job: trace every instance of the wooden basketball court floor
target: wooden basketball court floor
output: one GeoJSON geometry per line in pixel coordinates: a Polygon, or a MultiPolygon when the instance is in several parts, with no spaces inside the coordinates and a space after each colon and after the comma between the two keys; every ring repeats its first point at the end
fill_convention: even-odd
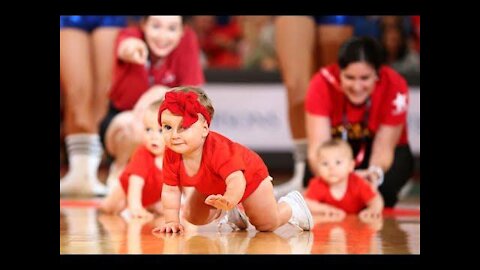
{"type": "Polygon", "coordinates": [[[184,234],[153,234],[152,229],[164,220],[162,216],[149,221],[131,219],[126,215],[115,216],[98,213],[97,208],[100,198],[84,199],[60,199],[60,254],[420,254],[420,210],[419,195],[405,198],[393,209],[385,209],[382,221],[367,225],[353,215],[340,222],[329,222],[320,216],[314,216],[315,225],[312,231],[301,231],[288,224],[279,228],[274,232],[257,232],[252,226],[246,231],[233,231],[227,227],[218,228],[217,223],[201,226],[197,226],[184,222],[186,230],[184,234]]]}

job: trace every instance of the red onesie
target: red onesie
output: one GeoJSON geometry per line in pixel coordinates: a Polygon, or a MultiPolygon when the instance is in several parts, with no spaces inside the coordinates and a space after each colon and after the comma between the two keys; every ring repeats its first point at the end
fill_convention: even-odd
{"type": "Polygon", "coordinates": [[[330,192],[329,185],[320,177],[315,177],[311,179],[305,193],[305,197],[316,201],[320,203],[325,203],[334,206],[343,210],[348,214],[356,214],[366,207],[367,204],[376,194],[368,183],[357,175],[351,172],[348,178],[347,189],[343,197],[339,200],[335,199],[330,192]]]}
{"type": "Polygon", "coordinates": [[[144,145],[140,145],[135,151],[125,169],[120,177],[120,182],[122,187],[126,194],[128,194],[128,189],[129,177],[133,175],[141,176],[144,180],[144,185],[142,191],[142,205],[145,207],[155,203],[160,200],[163,182],[162,171],[155,164],[155,157],[144,145]]]}
{"type": "Polygon", "coordinates": [[[236,171],[243,171],[246,181],[245,193],[239,202],[243,202],[249,195],[253,193],[262,181],[269,176],[268,170],[262,159],[253,151],[211,130],[205,141],[203,148],[202,159],[199,170],[196,175],[190,177],[186,173],[182,159],[182,155],[174,152],[166,147],[165,154],[163,163],[164,183],[168,185],[177,186],[194,186],[198,192],[206,196],[214,194],[224,194],[226,190],[226,185],[225,180],[230,174],[236,171]]]}

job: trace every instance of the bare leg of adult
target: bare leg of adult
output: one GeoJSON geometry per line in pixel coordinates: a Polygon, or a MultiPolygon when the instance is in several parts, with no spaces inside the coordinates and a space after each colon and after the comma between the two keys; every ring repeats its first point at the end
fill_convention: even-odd
{"type": "Polygon", "coordinates": [[[320,66],[328,65],[337,62],[339,49],[344,42],[353,35],[353,26],[347,25],[320,25],[317,30],[318,34],[319,58],[318,57],[320,66]]]}
{"type": "Polygon", "coordinates": [[[60,181],[60,193],[63,195],[81,195],[85,196],[98,195],[104,195],[106,191],[105,186],[98,180],[97,173],[102,153],[102,148],[97,130],[90,111],[90,107],[93,91],[93,80],[91,58],[90,40],[88,34],[82,31],[75,29],[62,29],[60,32],[60,80],[66,96],[65,105],[65,131],[66,135],[65,140],[67,149],[69,164],[69,169],[67,173],[60,181]]]}
{"type": "MultiPolygon", "coordinates": [[[[108,109],[108,92],[111,85],[113,64],[115,53],[114,54],[115,40],[121,28],[115,27],[104,27],[96,29],[92,34],[92,37],[94,61],[94,65],[95,87],[93,105],[92,103],[94,122],[98,125],[106,114],[108,109]]],[[[112,184],[111,177],[106,179],[107,186],[111,191],[112,184]]],[[[114,174],[121,171],[122,167],[117,169],[115,165],[110,167],[113,169],[114,174]]],[[[110,171],[108,176],[111,176],[110,171]]]]}
{"type": "Polygon", "coordinates": [[[114,56],[114,50],[115,40],[121,28],[113,27],[104,27],[96,29],[92,34],[94,70],[94,86],[93,113],[94,120],[97,126],[105,115],[108,108],[108,92],[111,85],[114,56]]]}
{"type": "Polygon", "coordinates": [[[275,187],[275,196],[277,199],[283,196],[292,190],[301,190],[304,175],[306,170],[307,144],[305,126],[304,100],[310,79],[315,69],[315,23],[312,17],[306,16],[280,16],[275,19],[276,37],[276,47],[281,71],[283,79],[287,92],[287,96],[289,120],[291,134],[294,142],[294,149],[293,153],[294,161],[294,173],[292,179],[286,183],[275,187]]]}

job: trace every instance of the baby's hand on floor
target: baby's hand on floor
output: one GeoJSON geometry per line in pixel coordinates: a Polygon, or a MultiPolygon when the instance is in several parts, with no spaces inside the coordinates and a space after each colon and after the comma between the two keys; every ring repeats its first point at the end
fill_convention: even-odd
{"type": "Polygon", "coordinates": [[[346,216],[346,212],[341,209],[334,207],[328,206],[319,214],[321,215],[325,218],[327,218],[331,221],[336,222],[334,221],[339,221],[343,220],[346,216]]]}
{"type": "Polygon", "coordinates": [[[208,196],[205,200],[206,205],[210,205],[218,209],[225,210],[232,210],[235,205],[223,196],[223,195],[218,194],[216,195],[212,195],[208,196]]]}
{"type": "Polygon", "coordinates": [[[171,233],[169,232],[175,233],[180,232],[178,233],[183,233],[184,231],[184,227],[180,223],[174,222],[168,222],[170,223],[165,223],[157,227],[152,230],[152,233],[171,233]]]}
{"type": "Polygon", "coordinates": [[[366,208],[359,213],[359,217],[361,221],[368,223],[368,222],[375,221],[382,218],[382,211],[375,209],[366,208]]]}

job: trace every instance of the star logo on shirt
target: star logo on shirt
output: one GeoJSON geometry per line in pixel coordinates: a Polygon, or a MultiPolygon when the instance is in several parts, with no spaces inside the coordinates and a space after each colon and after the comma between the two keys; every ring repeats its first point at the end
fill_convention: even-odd
{"type": "Polygon", "coordinates": [[[405,112],[407,108],[407,99],[406,94],[398,93],[397,93],[396,97],[393,102],[393,104],[395,107],[394,114],[399,114],[405,112]]]}

